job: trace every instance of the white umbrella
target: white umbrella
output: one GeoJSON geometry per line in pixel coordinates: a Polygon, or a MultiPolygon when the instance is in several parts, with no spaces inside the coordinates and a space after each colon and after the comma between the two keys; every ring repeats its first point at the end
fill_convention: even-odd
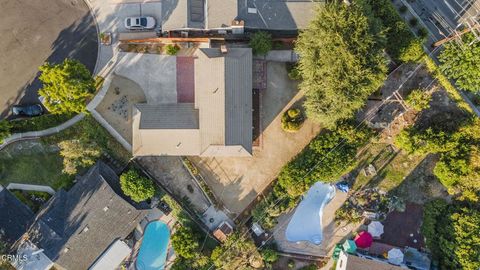
{"type": "Polygon", "coordinates": [[[381,236],[384,232],[384,225],[378,221],[372,221],[368,226],[368,231],[372,236],[372,237],[376,238],[381,236]]]}
{"type": "Polygon", "coordinates": [[[389,251],[388,252],[388,262],[395,265],[400,265],[402,264],[404,259],[404,255],[401,250],[397,248],[394,248],[389,251]]]}

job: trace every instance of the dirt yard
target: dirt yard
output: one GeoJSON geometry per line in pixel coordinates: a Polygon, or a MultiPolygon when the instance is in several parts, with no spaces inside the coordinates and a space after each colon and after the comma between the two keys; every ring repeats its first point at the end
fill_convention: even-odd
{"type": "Polygon", "coordinates": [[[263,130],[260,147],[254,148],[253,157],[245,158],[234,158],[228,157],[206,158],[196,157],[191,159],[199,169],[212,189],[223,202],[225,206],[231,213],[233,217],[237,216],[251,204],[255,199],[276,177],[281,168],[285,164],[304,148],[320,131],[320,126],[312,121],[306,120],[302,128],[296,133],[286,133],[281,128],[281,113],[293,105],[299,106],[303,95],[297,91],[297,82],[289,80],[285,63],[269,62],[267,66],[267,89],[261,93],[261,130],[263,130]]]}
{"type": "Polygon", "coordinates": [[[145,103],[146,99],[143,91],[141,87],[133,81],[118,75],[112,75],[113,78],[105,96],[97,107],[96,109],[100,114],[116,131],[120,133],[122,137],[130,143],[132,142],[132,117],[133,105],[139,103],[145,103]]]}

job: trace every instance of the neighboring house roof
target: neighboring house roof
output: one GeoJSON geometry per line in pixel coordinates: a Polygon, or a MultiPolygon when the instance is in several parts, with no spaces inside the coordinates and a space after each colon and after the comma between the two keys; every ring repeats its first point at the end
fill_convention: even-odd
{"type": "Polygon", "coordinates": [[[305,29],[309,22],[313,18],[316,6],[320,3],[324,3],[324,0],[247,0],[245,1],[239,1],[239,9],[238,20],[245,20],[245,27],[250,28],[278,30],[290,30],[305,29]],[[256,9],[255,13],[249,12],[252,8],[256,9]]]}
{"type": "Polygon", "coordinates": [[[203,0],[168,0],[166,1],[162,1],[162,29],[165,31],[178,29],[193,28],[204,28],[204,14],[203,0]]]}
{"type": "Polygon", "coordinates": [[[370,259],[358,257],[358,256],[347,254],[342,251],[337,262],[336,270],[367,270],[365,269],[372,270],[400,270],[405,269],[398,266],[392,265],[385,262],[378,261],[370,259]]]}
{"type": "Polygon", "coordinates": [[[250,48],[231,48],[224,54],[217,48],[197,49],[194,62],[195,84],[195,103],[163,104],[153,105],[137,104],[133,119],[133,154],[137,156],[146,155],[190,155],[213,156],[250,156],[252,151],[252,53],[250,48]]]}
{"type": "Polygon", "coordinates": [[[207,8],[206,15],[207,13],[205,24],[206,29],[225,28],[231,26],[233,20],[237,18],[238,12],[238,0],[207,0],[207,8]]]}
{"type": "Polygon", "coordinates": [[[250,28],[278,30],[295,30],[305,28],[313,16],[317,2],[324,3],[324,0],[185,0],[171,1],[162,1],[162,28],[164,31],[189,28],[206,29],[226,28],[231,27],[233,20],[245,20],[245,27],[250,28]]]}
{"type": "Polygon", "coordinates": [[[125,238],[146,215],[146,211],[137,209],[117,194],[107,181],[119,181],[115,173],[104,163],[100,162],[93,166],[68,192],[60,189],[40,212],[26,234],[32,243],[43,250],[48,257],[57,264],[69,270],[86,269],[116,240],[125,238]]]}
{"type": "Polygon", "coordinates": [[[20,201],[10,192],[5,188],[0,185],[0,239],[10,244],[12,244],[21,237],[33,221],[34,217],[34,213],[24,204],[20,201]]]}

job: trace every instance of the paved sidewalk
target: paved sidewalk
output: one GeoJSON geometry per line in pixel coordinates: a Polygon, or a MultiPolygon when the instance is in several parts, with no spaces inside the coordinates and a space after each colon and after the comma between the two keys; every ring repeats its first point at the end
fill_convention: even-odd
{"type": "Polygon", "coordinates": [[[9,190],[17,190],[34,191],[45,192],[51,194],[49,195],[53,195],[55,194],[55,190],[49,186],[39,185],[22,184],[14,183],[10,183],[6,188],[9,190]]]}
{"type": "Polygon", "coordinates": [[[81,113],[71,119],[62,124],[61,125],[44,130],[40,131],[36,131],[21,133],[16,133],[5,139],[3,144],[0,144],[0,150],[1,150],[11,143],[18,141],[19,141],[38,138],[40,137],[52,135],[72,126],[81,120],[85,117],[85,114],[81,113]]]}

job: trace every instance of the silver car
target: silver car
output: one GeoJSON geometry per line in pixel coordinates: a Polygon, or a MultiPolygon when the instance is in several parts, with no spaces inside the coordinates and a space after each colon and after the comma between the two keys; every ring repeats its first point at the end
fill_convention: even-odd
{"type": "Polygon", "coordinates": [[[126,28],[130,30],[139,30],[150,29],[154,29],[156,25],[156,21],[155,18],[147,16],[143,16],[145,17],[127,17],[124,22],[126,28]]]}

